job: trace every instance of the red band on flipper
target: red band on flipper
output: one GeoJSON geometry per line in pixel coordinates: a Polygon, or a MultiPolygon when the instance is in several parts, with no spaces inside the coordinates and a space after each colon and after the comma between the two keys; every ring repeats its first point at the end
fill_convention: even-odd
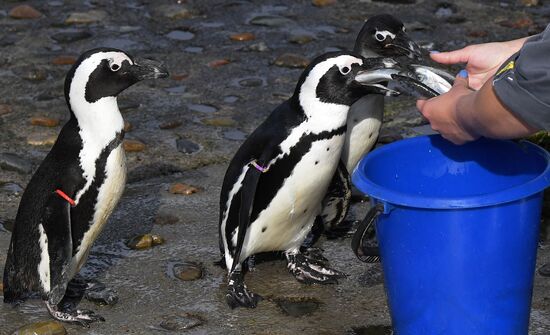
{"type": "Polygon", "coordinates": [[[62,191],[59,189],[55,190],[55,192],[61,197],[67,201],[71,206],[75,206],[75,201],[62,191]]]}

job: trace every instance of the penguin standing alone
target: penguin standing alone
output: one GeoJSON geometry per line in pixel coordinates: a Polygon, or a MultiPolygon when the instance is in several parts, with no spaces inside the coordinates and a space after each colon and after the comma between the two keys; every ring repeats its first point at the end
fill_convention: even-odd
{"type": "Polygon", "coordinates": [[[65,96],[70,112],[70,119],[63,127],[54,145],[31,179],[22,197],[18,210],[4,270],[4,303],[16,303],[23,300],[33,292],[39,292],[52,317],[60,321],[77,323],[84,326],[104,318],[91,311],[68,308],[62,301],[66,295],[69,283],[85,263],[91,247],[120,198],[125,185],[126,171],[124,150],[121,144],[124,136],[124,123],[117,104],[117,94],[141,80],[167,77],[168,73],[158,62],[135,59],[121,50],[101,48],[84,52],[67,74],[65,82],[65,96]]]}
{"type": "Polygon", "coordinates": [[[248,291],[243,281],[242,264],[248,257],[257,253],[271,251],[284,251],[288,264],[288,269],[299,281],[307,283],[335,283],[343,274],[301,254],[299,249],[321,209],[321,202],[338,164],[346,134],[346,121],[349,108],[353,103],[366,94],[399,94],[375,82],[357,80],[366,74],[391,68],[395,72],[395,62],[381,58],[366,60],[355,54],[339,52],[325,54],[313,60],[300,77],[293,96],[274,110],[271,114],[247,139],[239,149],[228,167],[221,190],[219,231],[220,237],[220,249],[229,273],[227,300],[230,307],[244,306],[254,308],[261,297],[248,291]]]}

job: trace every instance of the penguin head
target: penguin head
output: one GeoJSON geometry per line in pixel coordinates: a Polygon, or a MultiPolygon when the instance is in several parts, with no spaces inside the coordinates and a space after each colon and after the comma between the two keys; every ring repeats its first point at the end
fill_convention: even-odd
{"type": "Polygon", "coordinates": [[[391,75],[398,72],[397,63],[391,59],[381,58],[364,59],[360,55],[348,52],[332,52],[320,56],[313,60],[302,74],[293,96],[298,98],[302,106],[318,101],[325,103],[350,106],[362,97],[368,94],[398,95],[399,93],[389,89],[380,83],[391,79],[391,75]]]}
{"type": "Polygon", "coordinates": [[[369,18],[364,24],[356,39],[354,51],[360,54],[364,57],[371,57],[382,56],[387,57],[406,56],[412,59],[422,60],[421,48],[412,40],[408,36],[405,31],[406,30],[402,22],[393,16],[388,14],[381,14],[369,18]]]}
{"type": "Polygon", "coordinates": [[[98,48],[84,52],[75,63],[67,75],[65,82],[65,95],[71,111],[80,104],[92,104],[104,98],[114,98],[125,89],[142,80],[147,79],[164,78],[168,76],[168,72],[160,62],[150,60],[134,58],[123,51],[109,48],[98,48]]]}

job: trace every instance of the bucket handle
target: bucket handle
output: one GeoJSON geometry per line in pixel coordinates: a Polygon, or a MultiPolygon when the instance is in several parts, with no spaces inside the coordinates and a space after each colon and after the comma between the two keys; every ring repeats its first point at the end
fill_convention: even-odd
{"type": "Polygon", "coordinates": [[[375,263],[380,262],[380,257],[379,248],[376,246],[365,246],[363,245],[365,238],[374,238],[375,236],[374,223],[378,216],[384,212],[384,207],[382,204],[378,203],[369,210],[363,221],[359,224],[357,229],[352,238],[351,245],[352,250],[359,260],[366,263],[375,263]]]}

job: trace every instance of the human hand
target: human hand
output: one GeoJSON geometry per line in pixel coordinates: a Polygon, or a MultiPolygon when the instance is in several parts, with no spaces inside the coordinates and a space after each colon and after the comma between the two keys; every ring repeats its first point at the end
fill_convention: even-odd
{"type": "Polygon", "coordinates": [[[469,86],[473,89],[478,90],[490,78],[494,76],[499,67],[513,54],[519,50],[527,38],[510,41],[470,45],[461,49],[448,52],[435,53],[431,53],[431,58],[435,61],[444,64],[449,64],[466,63],[466,70],[469,76],[469,86]]]}
{"type": "Polygon", "coordinates": [[[476,93],[469,88],[468,72],[462,70],[456,78],[453,87],[446,93],[428,100],[417,100],[417,107],[424,117],[430,122],[432,129],[438,132],[446,139],[456,144],[462,144],[476,139],[480,136],[471,130],[465,128],[463,124],[460,122],[460,118],[466,116],[457,114],[458,107],[461,102],[476,93]]]}

